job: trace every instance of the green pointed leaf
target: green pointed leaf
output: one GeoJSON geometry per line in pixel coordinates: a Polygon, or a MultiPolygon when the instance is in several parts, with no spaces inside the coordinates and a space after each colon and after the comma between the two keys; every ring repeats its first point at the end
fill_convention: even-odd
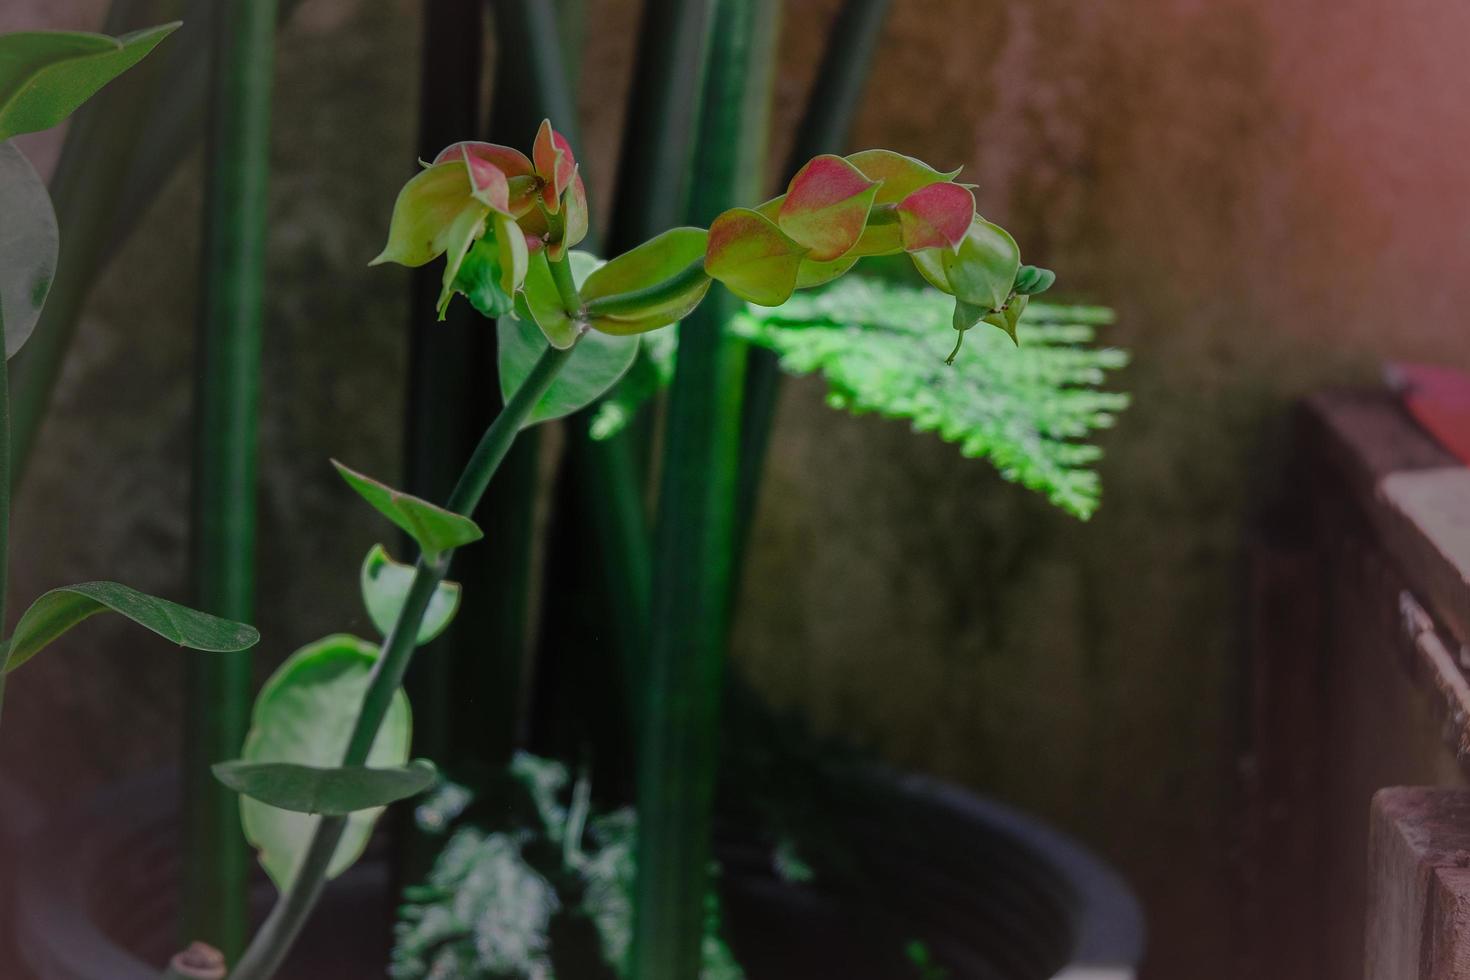
{"type": "Polygon", "coordinates": [[[0,320],[3,324],[5,360],[11,358],[29,338],[39,317],[55,273],[59,240],[57,223],[46,186],[26,159],[12,143],[4,142],[0,144],[0,320]]]}
{"type": "Polygon", "coordinates": [[[98,613],[113,611],[180,646],[206,652],[234,652],[250,648],[259,642],[259,633],[251,626],[227,620],[149,595],[114,582],[88,582],[55,589],[41,596],[22,615],[11,638],[0,646],[6,672],[13,671],[74,626],[98,613]]]}
{"type": "Polygon", "coordinates": [[[772,220],[753,209],[733,208],[717,216],[710,229],[705,269],[710,277],[721,282],[737,296],[749,302],[767,306],[779,305],[789,298],[795,288],[801,263],[808,255],[808,250],[782,231],[772,220]]]}
{"type": "Polygon", "coordinates": [[[567,314],[559,292],[552,277],[544,248],[530,255],[524,289],[516,298],[515,314],[520,320],[534,322],[549,343],[559,349],[567,349],[577,342],[580,329],[575,320],[567,314]]]}
{"type": "Polygon", "coordinates": [[[0,142],[18,134],[47,129],[61,122],[101,88],[145,57],[160,41],[181,25],[175,22],[113,38],[105,35],[75,32],[20,32],[0,36],[0,142]]]}
{"type": "Polygon", "coordinates": [[[777,222],[782,232],[809,250],[809,259],[827,261],[839,258],[851,250],[861,238],[880,185],[866,177],[861,170],[839,156],[824,154],[814,158],[801,168],[792,179],[780,208],[777,222]]]}
{"type": "Polygon", "coordinates": [[[750,306],[731,323],[733,333],[779,354],[783,369],[796,374],[821,373],[829,387],[828,403],[837,408],[909,421],[914,427],[956,444],[964,456],[988,458],[1003,477],[1039,491],[1068,512],[1085,517],[1099,505],[1099,478],[1093,467],[1101,452],[1090,440],[1098,430],[1109,427],[1128,402],[1127,395],[1102,389],[1109,375],[1128,362],[1123,351],[1093,346],[1095,327],[1112,322],[1110,311],[1094,308],[1053,306],[1033,301],[1019,315],[1020,348],[998,330],[971,329],[965,334],[964,351],[951,367],[943,362],[957,338],[951,327],[955,300],[930,290],[909,288],[851,275],[828,289],[794,295],[784,306],[769,310],[750,306]]]}
{"type": "Polygon", "coordinates": [[[412,537],[426,554],[435,555],[480,539],[483,535],[478,526],[468,518],[444,509],[414,496],[401,492],[333,460],[333,465],[345,481],[372,506],[412,537]]]}
{"type": "MultiPolygon", "coordinates": [[[[565,416],[590,404],[606,392],[626,373],[637,357],[639,337],[592,331],[582,336],[565,365],[527,418],[526,426],[565,416]]],[[[535,326],[517,317],[506,317],[497,323],[499,375],[503,396],[507,401],[523,381],[546,348],[546,339],[535,326]]],[[[573,279],[583,290],[606,265],[585,252],[571,252],[570,259],[573,279]]]]}
{"type": "Polygon", "coordinates": [[[451,158],[421,171],[404,185],[395,200],[385,247],[369,264],[376,265],[391,262],[411,267],[423,266],[448,250],[457,230],[462,234],[464,226],[456,221],[473,222],[477,217],[482,220],[489,208],[473,197],[471,184],[465,162],[451,158]]]}
{"type": "MultiPolygon", "coordinates": [[[[258,696],[240,761],[249,764],[282,763],[320,767],[339,767],[379,653],[377,646],[351,636],[336,634],[296,651],[269,679],[258,696]]],[[[285,810],[245,797],[240,800],[242,823],[246,838],[257,849],[260,862],[280,891],[287,889],[321,817],[285,810]]],[[[411,715],[406,695],[397,691],[367,759],[367,765],[379,769],[408,763],[411,731],[411,715]]],[[[365,849],[381,807],[352,812],[327,872],[333,878],[354,863],[365,849]]]]}
{"type": "Polygon", "coordinates": [[[276,808],[298,813],[344,816],[360,811],[384,807],[389,804],[421,793],[433,786],[439,778],[437,769],[428,760],[415,760],[405,766],[378,768],[363,766],[326,768],[289,763],[252,763],[236,760],[217,764],[211,768],[217,779],[228,788],[244,796],[276,808]]]}
{"type": "MultiPolygon", "coordinates": [[[[380,633],[386,637],[395,625],[406,601],[415,573],[414,566],[395,562],[381,545],[374,545],[366,557],[360,572],[361,593],[369,616],[380,633]]],[[[461,586],[456,582],[442,581],[437,587],[420,625],[416,643],[422,645],[434,639],[448,626],[456,614],[461,598],[461,586]]]]}
{"type": "Polygon", "coordinates": [[[453,285],[455,291],[465,296],[476,310],[486,317],[493,319],[508,314],[513,310],[515,301],[512,293],[505,291],[502,287],[501,251],[496,242],[488,238],[481,238],[473,243],[460,266],[453,285]]]}
{"type": "Polygon", "coordinates": [[[958,250],[938,249],[940,263],[952,293],[970,303],[992,309],[1001,309],[1009,295],[1020,264],[1018,247],[1013,238],[1002,228],[976,216],[958,250]]]}
{"type": "Polygon", "coordinates": [[[941,173],[919,160],[890,150],[874,149],[851,154],[845,158],[870,179],[881,182],[874,205],[898,203],[918,189],[937,183],[952,181],[960,172],[958,168],[950,173],[941,173]]]}
{"type": "Polygon", "coordinates": [[[704,257],[710,233],[698,228],[680,227],[672,229],[602,265],[590,274],[579,292],[584,302],[615,296],[636,296],[674,280],[681,280],[679,289],[658,290],[642,304],[630,303],[621,305],[616,312],[595,314],[590,320],[592,328],[606,333],[619,334],[644,333],[680,321],[699,305],[711,284],[706,276],[686,274],[704,257]]]}

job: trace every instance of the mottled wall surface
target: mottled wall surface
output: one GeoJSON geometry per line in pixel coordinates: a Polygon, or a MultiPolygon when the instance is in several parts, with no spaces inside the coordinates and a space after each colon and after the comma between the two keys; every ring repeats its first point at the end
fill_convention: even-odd
{"type": "MultiPolygon", "coordinates": [[[[1089,525],[1075,523],[934,440],[881,420],[844,418],[825,409],[819,382],[788,385],[742,605],[735,657],[763,691],[902,764],[929,769],[1044,814],[1114,859],[1141,889],[1153,921],[1152,977],[1230,977],[1228,888],[1240,680],[1240,544],[1251,513],[1278,475],[1281,410],[1293,395],[1330,382],[1370,379],[1382,357],[1470,363],[1470,338],[1456,314],[1470,301],[1470,127],[1463,112],[1470,6],[1451,0],[1083,0],[897,0],[856,141],[894,146],[944,165],[966,164],[983,212],[1014,230],[1031,260],[1059,269],[1065,295],[1115,305],[1121,320],[1105,337],[1136,352],[1121,381],[1137,401],[1106,441],[1104,508],[1089,525]]],[[[264,461],[262,622],[276,657],[294,642],[354,623],[353,570],[375,527],[337,488],[323,461],[330,454],[390,474],[398,457],[404,277],[361,266],[381,236],[387,205],[412,160],[418,20],[410,0],[307,0],[282,38],[275,163],[264,461]]],[[[183,572],[198,161],[190,162],[103,283],[86,319],[17,517],[18,595],[75,578],[111,576],[176,594],[183,572]]],[[[96,626],[86,640],[16,677],[6,731],[86,731],[51,752],[67,771],[28,778],[50,796],[75,775],[99,776],[148,764],[176,738],[178,654],[96,626]]],[[[636,10],[631,0],[594,0],[582,90],[594,206],[605,206],[636,10]]],[[[779,84],[780,149],[798,112],[835,0],[791,0],[779,84]]],[[[99,3],[24,1],[3,22],[87,26],[99,3]]],[[[24,754],[9,738],[0,744],[7,765],[24,754]]]]}

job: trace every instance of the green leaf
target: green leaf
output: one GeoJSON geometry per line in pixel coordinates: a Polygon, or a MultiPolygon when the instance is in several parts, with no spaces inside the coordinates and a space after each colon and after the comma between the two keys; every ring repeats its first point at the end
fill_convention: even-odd
{"type": "Polygon", "coordinates": [[[484,534],[472,520],[390,487],[333,460],[333,465],[346,482],[365,500],[414,539],[426,554],[436,555],[480,539],[484,534]]]}
{"type": "MultiPolygon", "coordinates": [[[[527,418],[526,426],[565,416],[590,404],[616,384],[638,357],[639,337],[591,331],[582,335],[572,355],[527,418]]],[[[507,401],[523,381],[546,348],[547,340],[535,326],[518,317],[506,317],[497,323],[499,376],[503,398],[507,401]]],[[[599,259],[585,252],[573,251],[569,257],[573,281],[585,293],[586,286],[606,265],[599,259]]]]}
{"type": "Polygon", "coordinates": [[[785,301],[795,289],[800,268],[809,251],[789,236],[773,221],[755,209],[733,208],[717,216],[710,229],[705,268],[710,277],[721,282],[735,295],[749,302],[774,307],[785,301]]]}
{"type": "Polygon", "coordinates": [[[750,307],[731,324],[736,334],[778,353],[784,370],[797,374],[820,373],[826,378],[832,407],[910,420],[916,431],[933,431],[959,446],[964,456],[988,458],[1005,478],[1044,493],[1056,506],[1084,518],[1099,505],[1099,481],[1091,466],[1102,453],[1088,441],[1097,430],[1109,427],[1128,403],[1127,395],[1099,390],[1109,372],[1125,365],[1128,356],[1119,350],[1091,348],[1095,324],[1112,322],[1110,311],[1031,303],[1021,316],[1018,331],[1023,344],[1018,350],[1001,331],[970,330],[962,354],[951,368],[943,362],[956,337],[951,327],[954,300],[936,293],[851,276],[823,291],[798,294],[777,310],[750,307]]]}
{"type": "Polygon", "coordinates": [[[1023,265],[1018,269],[1015,287],[1015,291],[1023,295],[1037,295],[1046,291],[1055,283],[1056,275],[1052,270],[1029,265],[1023,265]]]}
{"type": "Polygon", "coordinates": [[[102,87],[146,56],[161,40],[180,26],[178,21],[114,38],[98,34],[74,32],[21,32],[0,36],[0,141],[18,134],[47,129],[61,122],[102,87]]]}
{"type": "Polygon", "coordinates": [[[1014,240],[1003,228],[977,217],[956,252],[948,249],[927,250],[914,255],[939,253],[940,263],[952,293],[967,302],[994,310],[1002,307],[1010,293],[1020,264],[1018,248],[1014,240]]]}
{"type": "Polygon", "coordinates": [[[237,793],[273,807],[298,813],[346,816],[352,813],[381,807],[423,792],[433,786],[438,779],[438,770],[428,760],[416,760],[405,766],[378,768],[363,766],[326,768],[289,763],[252,763],[236,760],[213,765],[212,770],[219,782],[237,793]]]}
{"type": "Polygon", "coordinates": [[[461,293],[485,317],[494,319],[509,314],[514,308],[514,296],[502,288],[501,251],[496,242],[487,236],[475,241],[457,271],[453,285],[454,291],[461,293]]]}
{"type": "MultiPolygon", "coordinates": [[[[579,290],[583,302],[623,294],[636,294],[660,285],[678,276],[704,257],[710,233],[700,228],[680,227],[669,230],[602,265],[590,274],[579,290]]],[[[699,305],[709,287],[709,280],[701,276],[691,279],[683,288],[651,295],[645,304],[594,317],[590,324],[599,331],[621,334],[643,333],[680,321],[699,305]]]]}
{"type": "Polygon", "coordinates": [[[11,358],[29,338],[39,317],[55,273],[59,238],[55,215],[46,186],[27,160],[11,142],[0,143],[0,223],[0,320],[3,324],[5,360],[11,358]]]}
{"type": "MultiPolygon", "coordinates": [[[[339,767],[379,653],[377,647],[353,636],[335,635],[302,648],[287,659],[265,684],[254,706],[251,729],[246,739],[241,761],[249,764],[282,763],[322,767],[339,767]]],[[[284,810],[246,797],[241,799],[241,815],[245,836],[256,849],[261,863],[279,890],[288,888],[320,817],[284,810]]],[[[409,759],[411,715],[406,695],[397,691],[367,759],[367,765],[379,769],[404,765],[409,759]]],[[[365,848],[381,808],[355,811],[349,818],[342,838],[327,871],[333,878],[355,862],[365,848]]]]}
{"type": "Polygon", "coordinates": [[[259,642],[259,634],[253,627],[217,617],[110,582],[89,582],[55,589],[41,596],[22,615],[11,638],[0,646],[6,672],[13,671],[71,628],[94,615],[107,611],[115,612],[178,645],[205,652],[234,652],[247,649],[259,642]]]}
{"type": "Polygon", "coordinates": [[[580,330],[577,323],[566,311],[552,276],[543,248],[530,256],[523,290],[516,298],[515,314],[517,318],[534,323],[541,331],[548,342],[559,349],[568,349],[577,341],[580,330]]]}
{"type": "MultiPolygon", "coordinates": [[[[366,557],[360,572],[361,593],[369,616],[381,634],[386,637],[395,625],[407,598],[415,573],[414,566],[395,562],[381,545],[374,545],[366,557]]],[[[437,586],[419,628],[417,644],[422,645],[434,639],[447,627],[456,614],[461,598],[461,586],[456,582],[443,581],[437,586]]]]}
{"type": "MultiPolygon", "coordinates": [[[[566,364],[528,416],[524,425],[528,426],[569,415],[590,404],[614,386],[636,360],[640,339],[637,335],[616,335],[592,330],[579,340],[566,364]]],[[[524,380],[547,346],[546,339],[536,327],[517,318],[506,317],[497,322],[499,373],[503,397],[508,399],[524,380]]]]}

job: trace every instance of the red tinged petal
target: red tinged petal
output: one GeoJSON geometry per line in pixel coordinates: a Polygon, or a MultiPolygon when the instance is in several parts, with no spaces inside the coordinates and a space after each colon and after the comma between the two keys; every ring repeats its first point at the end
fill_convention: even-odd
{"type": "Polygon", "coordinates": [[[549,257],[553,260],[560,260],[567,250],[576,246],[586,237],[589,223],[585,186],[579,174],[574,174],[573,179],[563,198],[560,237],[550,245],[549,257]]]}
{"type": "Polygon", "coordinates": [[[941,182],[922,187],[906,196],[897,206],[903,244],[906,251],[943,247],[957,249],[963,241],[975,216],[975,203],[972,193],[959,185],[941,182]]]}
{"type": "Polygon", "coordinates": [[[569,143],[562,135],[554,131],[549,120],[543,120],[533,145],[533,158],[536,172],[544,182],[542,193],[544,205],[549,212],[555,214],[560,208],[562,195],[571,184],[576,172],[575,160],[569,143]]]}
{"type": "Polygon", "coordinates": [[[509,194],[509,185],[506,174],[496,165],[480,158],[470,156],[466,151],[462,150],[461,154],[466,165],[473,197],[482,204],[501,214],[510,215],[509,194]]]}
{"type": "Polygon", "coordinates": [[[531,161],[520,151],[510,147],[481,141],[464,141],[447,146],[435,159],[433,163],[439,163],[449,159],[459,159],[462,154],[472,159],[493,165],[502,171],[507,178],[532,175],[534,171],[531,161]]]}
{"type": "Polygon", "coordinates": [[[860,170],[866,177],[882,182],[875,204],[895,204],[916,190],[934,183],[952,181],[960,172],[958,168],[950,173],[941,173],[921,161],[889,150],[875,149],[862,151],[849,155],[846,159],[860,170]]]}
{"type": "Polygon", "coordinates": [[[810,250],[809,259],[827,261],[841,257],[855,245],[861,236],[879,186],[843,158],[831,154],[814,157],[793,177],[779,210],[778,221],[781,232],[810,250]]]}

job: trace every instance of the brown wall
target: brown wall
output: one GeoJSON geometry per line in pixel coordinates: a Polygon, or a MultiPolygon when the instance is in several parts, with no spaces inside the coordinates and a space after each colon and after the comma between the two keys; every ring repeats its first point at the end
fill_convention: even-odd
{"type": "MultiPolygon", "coordinates": [[[[904,764],[930,769],[1041,812],[1115,859],[1139,886],[1153,918],[1153,977],[1229,977],[1227,890],[1233,832],[1242,528],[1278,473],[1281,409],[1292,396],[1331,381],[1371,378],[1381,357],[1470,363],[1470,339],[1455,314],[1470,301],[1470,128],[1462,108],[1470,7],[1455,0],[1030,0],[897,0],[856,141],[893,146],[943,165],[966,164],[983,211],[1014,231],[1030,259],[1058,269],[1064,294],[1117,306],[1121,320],[1105,337],[1136,352],[1122,382],[1137,402],[1106,440],[1104,508],[1081,525],[901,424],[831,414],[813,380],[787,386],[742,609],[735,657],[766,693],[904,764]]],[[[326,630],[354,625],[353,570],[374,526],[339,497],[322,462],[330,454],[390,474],[397,459],[403,275],[365,268],[412,153],[418,25],[409,0],[307,0],[282,40],[275,162],[265,450],[263,626],[276,653],[326,630]]],[[[20,595],[76,577],[116,577],[175,593],[182,579],[197,164],[190,164],[106,279],[88,315],[17,519],[20,595]]],[[[96,629],[92,643],[29,669],[12,687],[6,730],[96,732],[98,715],[118,718],[106,738],[79,737],[52,752],[67,771],[29,780],[54,795],[68,778],[142,766],[175,737],[177,656],[153,650],[129,660],[125,636],[96,629]]],[[[594,198],[605,202],[634,18],[631,0],[595,0],[582,93],[594,198]]],[[[791,0],[777,97],[783,127],[794,122],[835,0],[791,0]]],[[[99,3],[24,1],[0,25],[89,26],[99,3]]]]}

